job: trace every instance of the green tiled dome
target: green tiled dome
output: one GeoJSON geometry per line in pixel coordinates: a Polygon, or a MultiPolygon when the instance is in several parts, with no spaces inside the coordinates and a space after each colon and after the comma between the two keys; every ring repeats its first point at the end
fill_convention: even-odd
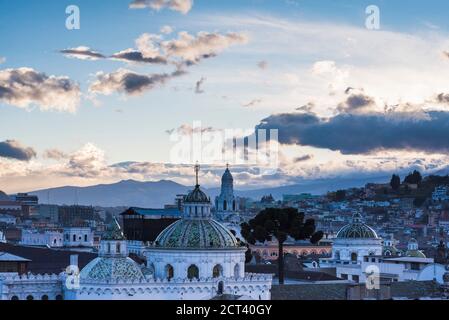
{"type": "Polygon", "coordinates": [[[337,238],[342,239],[378,239],[376,232],[370,227],[363,222],[360,214],[356,213],[353,217],[352,223],[345,226],[337,233],[337,238]]]}
{"type": "Polygon", "coordinates": [[[202,249],[217,249],[222,248],[239,247],[238,242],[233,234],[225,227],[216,221],[209,219],[196,220],[194,219],[182,219],[169,226],[163,231],[161,233],[156,240],[156,246],[166,248],[202,249]]]}
{"type": "Polygon", "coordinates": [[[137,282],[145,279],[141,269],[131,258],[112,258],[98,257],[85,266],[80,273],[80,280],[85,282],[94,281],[102,281],[106,282],[111,281],[130,281],[137,282]]]}

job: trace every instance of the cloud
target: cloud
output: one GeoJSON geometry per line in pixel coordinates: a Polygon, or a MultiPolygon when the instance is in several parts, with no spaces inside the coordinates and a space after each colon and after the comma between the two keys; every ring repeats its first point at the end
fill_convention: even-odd
{"type": "Polygon", "coordinates": [[[30,68],[20,68],[18,69],[12,69],[0,70],[0,101],[21,108],[25,108],[31,105],[37,105],[43,111],[53,110],[58,111],[62,111],[75,112],[79,104],[81,95],[80,89],[78,85],[67,77],[59,76],[50,76],[30,68]]]}
{"type": "Polygon", "coordinates": [[[197,63],[203,59],[214,57],[218,54],[231,46],[239,44],[245,44],[249,41],[248,36],[242,33],[237,33],[231,32],[226,34],[203,32],[199,32],[195,37],[186,32],[180,32],[177,39],[170,40],[161,42],[160,45],[168,57],[172,57],[180,59],[184,63],[188,65],[197,63]]]}
{"type": "Polygon", "coordinates": [[[162,27],[161,26],[160,32],[163,34],[167,34],[165,35],[171,34],[174,30],[174,28],[172,26],[166,25],[162,27]]]}
{"type": "Polygon", "coordinates": [[[36,153],[33,148],[27,147],[23,147],[18,141],[14,140],[8,140],[6,141],[0,142],[0,157],[5,158],[13,159],[23,161],[28,161],[35,157],[36,157],[36,153]]]}
{"type": "MultiPolygon", "coordinates": [[[[342,103],[338,105],[337,109],[339,112],[356,113],[360,112],[369,111],[369,108],[375,106],[376,104],[374,99],[373,98],[362,93],[355,93],[357,94],[352,94],[342,103]]],[[[350,92],[347,88],[346,92],[350,92]]]]}
{"type": "Polygon", "coordinates": [[[69,156],[62,151],[58,149],[48,149],[50,150],[46,150],[44,154],[44,157],[49,159],[58,160],[64,159],[68,157],[69,156]]]}
{"type": "Polygon", "coordinates": [[[2,64],[6,62],[6,58],[5,57],[1,57],[0,55],[0,64],[2,64]]]}
{"type": "Polygon", "coordinates": [[[134,63],[140,63],[161,64],[167,64],[167,60],[163,57],[159,56],[155,57],[144,57],[144,55],[139,51],[132,49],[127,49],[114,54],[111,57],[111,59],[134,63]]]}
{"type": "Polygon", "coordinates": [[[263,60],[263,61],[258,62],[257,66],[261,69],[264,70],[268,68],[268,62],[263,60]]]}
{"type": "Polygon", "coordinates": [[[295,163],[308,161],[309,160],[313,159],[314,156],[309,154],[307,155],[306,155],[299,157],[295,158],[294,161],[295,163]]]}
{"type": "Polygon", "coordinates": [[[249,102],[245,104],[243,104],[243,107],[252,107],[256,105],[261,103],[262,101],[262,99],[255,99],[253,100],[252,100],[249,102]]]}
{"type": "Polygon", "coordinates": [[[186,14],[192,9],[193,5],[193,0],[133,0],[131,4],[130,3],[130,8],[135,9],[141,9],[148,8],[159,11],[160,10],[166,8],[186,14]]]}
{"type": "Polygon", "coordinates": [[[197,127],[193,128],[191,125],[187,124],[182,124],[181,126],[175,129],[166,130],[166,133],[170,135],[174,133],[176,133],[179,135],[186,136],[190,136],[194,134],[195,133],[210,133],[218,131],[218,130],[212,127],[197,127]]]}
{"type": "Polygon", "coordinates": [[[152,89],[159,85],[163,85],[170,79],[183,75],[184,71],[176,71],[171,73],[155,74],[148,75],[136,73],[132,71],[124,69],[120,69],[115,72],[109,73],[100,72],[96,74],[96,80],[89,86],[89,92],[95,94],[109,95],[116,92],[134,95],[142,94],[144,91],[152,89]]]}
{"type": "Polygon", "coordinates": [[[321,118],[314,114],[296,113],[288,113],[273,115],[263,120],[255,129],[279,129],[279,142],[283,144],[309,146],[339,151],[343,154],[367,154],[382,150],[412,150],[430,153],[444,153],[449,151],[449,112],[437,111],[424,113],[419,117],[412,113],[402,113],[398,112],[382,114],[342,114],[329,118],[321,118]]]}
{"type": "Polygon", "coordinates": [[[195,91],[196,94],[200,94],[204,93],[204,91],[202,87],[202,86],[206,80],[207,79],[203,77],[202,76],[200,80],[196,82],[195,91]]]}
{"type": "Polygon", "coordinates": [[[67,57],[72,58],[83,60],[97,60],[106,58],[104,55],[98,52],[94,51],[88,47],[86,46],[78,46],[80,47],[66,49],[59,51],[67,57]]]}

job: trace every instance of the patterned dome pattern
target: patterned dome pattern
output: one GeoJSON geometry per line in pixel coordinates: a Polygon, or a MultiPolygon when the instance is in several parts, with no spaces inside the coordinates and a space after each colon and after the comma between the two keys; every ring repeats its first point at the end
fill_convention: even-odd
{"type": "Polygon", "coordinates": [[[377,233],[370,227],[363,222],[360,214],[356,213],[353,217],[352,223],[345,226],[339,231],[336,237],[340,239],[378,239],[377,233]]]}
{"type": "Polygon", "coordinates": [[[137,282],[145,279],[141,269],[131,258],[109,258],[99,257],[90,262],[86,267],[84,267],[80,273],[80,280],[86,282],[92,281],[99,282],[129,281],[137,282]]]}
{"type": "Polygon", "coordinates": [[[199,185],[197,185],[194,190],[189,193],[186,197],[184,201],[186,203],[210,203],[210,198],[201,190],[199,185]]]}
{"type": "Polygon", "coordinates": [[[239,247],[238,242],[234,235],[225,227],[216,221],[209,219],[198,220],[190,219],[184,219],[176,222],[168,227],[160,234],[156,240],[156,246],[166,248],[200,249],[213,249],[239,247]]]}

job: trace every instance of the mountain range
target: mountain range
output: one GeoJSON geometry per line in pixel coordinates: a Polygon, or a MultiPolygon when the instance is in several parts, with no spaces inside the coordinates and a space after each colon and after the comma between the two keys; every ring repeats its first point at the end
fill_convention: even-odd
{"type": "MultiPolygon", "coordinates": [[[[132,180],[124,180],[117,183],[109,184],[105,184],[83,187],[66,186],[29,192],[30,194],[39,196],[40,203],[48,203],[62,205],[70,205],[74,204],[100,206],[104,207],[131,206],[150,208],[160,208],[167,204],[173,204],[176,194],[186,194],[192,187],[179,184],[169,180],[164,180],[153,182],[143,182],[132,180]]],[[[388,181],[389,176],[380,176],[367,179],[366,177],[358,179],[340,178],[312,180],[308,180],[297,184],[277,187],[265,188],[250,190],[236,190],[235,195],[242,197],[247,197],[259,200],[262,196],[270,194],[277,199],[281,199],[283,194],[293,194],[308,193],[317,195],[336,190],[363,186],[368,182],[378,183],[388,181]]],[[[202,188],[210,196],[212,200],[220,193],[220,188],[202,188]]]]}

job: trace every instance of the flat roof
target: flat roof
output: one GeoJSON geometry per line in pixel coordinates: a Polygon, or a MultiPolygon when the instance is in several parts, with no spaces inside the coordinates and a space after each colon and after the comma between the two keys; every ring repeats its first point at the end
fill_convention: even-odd
{"type": "Polygon", "coordinates": [[[428,263],[434,263],[434,259],[432,258],[428,258],[410,257],[404,257],[386,258],[384,256],[384,261],[392,261],[405,262],[409,262],[428,263]]]}

